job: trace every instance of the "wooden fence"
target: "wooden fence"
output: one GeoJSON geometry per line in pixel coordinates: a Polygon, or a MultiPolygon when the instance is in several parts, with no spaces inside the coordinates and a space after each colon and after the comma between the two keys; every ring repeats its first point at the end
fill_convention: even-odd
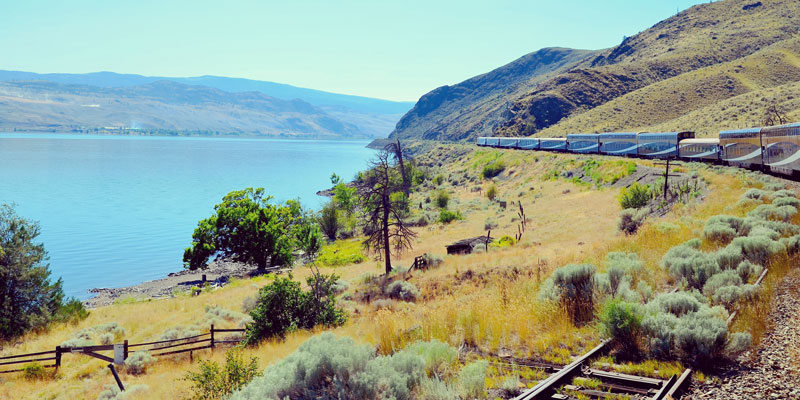
{"type": "Polygon", "coordinates": [[[187,337],[134,344],[129,344],[127,339],[121,344],[98,345],[74,347],[66,347],[56,346],[55,350],[33,353],[6,356],[0,357],[0,367],[10,365],[23,367],[9,370],[0,370],[0,374],[24,371],[24,365],[44,361],[53,361],[52,364],[42,365],[46,368],[60,368],[62,355],[66,353],[86,355],[112,363],[124,362],[129,356],[129,349],[143,347],[154,356],[163,356],[189,352],[207,349],[214,349],[217,344],[233,344],[242,342],[242,338],[220,340],[214,335],[218,333],[244,333],[246,329],[217,329],[212,323],[209,332],[187,337]],[[101,351],[122,351],[121,357],[117,354],[112,357],[97,353],[101,351]]]}

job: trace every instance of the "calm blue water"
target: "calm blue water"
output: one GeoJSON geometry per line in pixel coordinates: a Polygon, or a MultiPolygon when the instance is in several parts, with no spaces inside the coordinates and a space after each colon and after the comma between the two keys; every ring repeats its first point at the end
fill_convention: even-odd
{"type": "Polygon", "coordinates": [[[182,268],[182,253],[191,241],[191,235],[198,221],[211,215],[214,207],[227,192],[248,187],[264,187],[278,202],[298,197],[307,207],[318,208],[326,200],[315,195],[315,191],[330,187],[329,177],[333,171],[348,179],[366,167],[366,162],[373,153],[363,141],[336,141],[95,136],[81,135],[0,133],[0,203],[15,203],[17,212],[25,218],[39,221],[41,228],[40,240],[49,252],[52,277],[63,277],[66,294],[82,298],[90,297],[86,290],[95,287],[119,287],[159,278],[182,268]]]}

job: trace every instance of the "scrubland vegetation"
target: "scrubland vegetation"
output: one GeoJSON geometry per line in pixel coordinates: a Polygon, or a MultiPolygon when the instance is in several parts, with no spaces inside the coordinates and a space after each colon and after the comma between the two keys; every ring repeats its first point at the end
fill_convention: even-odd
{"type": "MultiPolygon", "coordinates": [[[[609,337],[615,350],[598,362],[620,372],[667,377],[691,365],[712,376],[714,363],[747,350],[763,336],[773,286],[797,260],[800,244],[796,195],[772,179],[737,169],[690,164],[679,167],[693,190],[668,193],[669,204],[653,203],[659,182],[623,190],[611,185],[653,163],[602,157],[490,150],[448,145],[431,147],[405,163],[410,195],[401,199],[407,206],[403,215],[414,226],[410,250],[392,256],[390,274],[361,248],[360,223],[337,232],[310,257],[316,267],[296,266],[291,276],[269,274],[249,280],[235,280],[225,287],[159,301],[140,301],[94,309],[85,320],[51,325],[47,332],[33,332],[3,346],[2,355],[38,351],[72,340],[113,344],[124,338],[134,342],[183,337],[206,330],[211,321],[218,327],[247,326],[247,345],[233,353],[221,349],[196,352],[192,363],[187,356],[152,356],[134,353],[120,374],[127,387],[136,387],[126,398],[309,398],[324,394],[346,398],[430,398],[441,399],[510,397],[547,376],[534,368],[505,366],[507,359],[534,359],[565,364],[609,337]],[[497,240],[492,247],[477,246],[472,254],[443,256],[447,243],[484,235],[489,228],[497,240]],[[635,230],[620,229],[621,202],[639,214],[635,230]],[[408,271],[416,256],[423,255],[428,269],[408,271]],[[501,171],[487,179],[485,166],[503,164],[501,171]],[[439,219],[444,211],[462,216],[446,222],[439,219]],[[753,285],[765,268],[770,272],[759,286],[753,285]],[[735,311],[739,315],[729,328],[726,318],[735,311]],[[567,171],[583,171],[578,180],[567,171]]],[[[58,373],[33,380],[22,374],[4,375],[0,398],[115,398],[106,386],[114,381],[102,361],[67,353],[58,373]]],[[[347,225],[348,210],[338,192],[329,206],[339,227],[347,225]]],[[[330,238],[323,225],[325,209],[318,216],[324,235],[330,238]]],[[[340,192],[349,186],[334,182],[340,192]]]]}

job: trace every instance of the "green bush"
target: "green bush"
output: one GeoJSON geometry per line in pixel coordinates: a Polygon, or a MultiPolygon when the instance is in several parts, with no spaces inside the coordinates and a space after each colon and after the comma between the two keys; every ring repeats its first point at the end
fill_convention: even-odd
{"type": "Polygon", "coordinates": [[[482,176],[486,179],[490,179],[497,176],[504,171],[506,167],[505,163],[501,160],[496,160],[489,163],[483,167],[482,172],[482,176]]]}
{"type": "Polygon", "coordinates": [[[494,229],[498,227],[498,224],[496,220],[490,217],[489,217],[485,220],[484,229],[486,230],[490,230],[494,229]]]}
{"type": "Polygon", "coordinates": [[[141,393],[142,393],[148,390],[148,386],[143,384],[127,385],[126,384],[125,391],[121,391],[116,384],[109,384],[104,387],[105,390],[98,396],[97,400],[126,400],[130,398],[141,398],[141,393]]]}
{"type": "Polygon", "coordinates": [[[703,288],[703,292],[705,295],[710,297],[716,293],[718,289],[727,286],[739,286],[742,284],[742,280],[736,271],[727,270],[716,274],[707,280],[703,288]]]}
{"type": "Polygon", "coordinates": [[[336,240],[338,234],[342,227],[340,219],[340,214],[336,207],[335,201],[331,201],[325,204],[320,212],[318,223],[323,233],[327,236],[329,240],[336,240]]]}
{"type": "Polygon", "coordinates": [[[134,375],[145,374],[147,367],[155,363],[158,360],[152,356],[147,350],[141,350],[134,353],[127,358],[124,362],[125,367],[126,371],[134,375]]]}
{"type": "Polygon", "coordinates": [[[719,272],[720,270],[716,255],[703,252],[699,250],[700,242],[698,239],[693,239],[670,249],[662,258],[662,263],[676,281],[686,280],[690,288],[701,289],[708,278],[719,272]]]}
{"type": "Polygon", "coordinates": [[[480,361],[475,361],[463,367],[459,373],[458,377],[458,381],[461,392],[462,398],[476,399],[477,398],[485,398],[485,386],[486,372],[488,368],[488,360],[478,360],[480,361]]]}
{"type": "Polygon", "coordinates": [[[796,209],[800,208],[800,200],[794,197],[779,197],[774,200],[771,204],[778,207],[785,206],[790,206],[796,209]]]}
{"type": "Polygon", "coordinates": [[[268,366],[261,377],[255,378],[246,386],[232,394],[231,400],[300,398],[385,399],[407,400],[412,398],[412,393],[425,375],[425,360],[420,356],[410,352],[402,351],[390,356],[377,356],[372,346],[356,344],[351,338],[337,336],[327,332],[311,338],[305,342],[294,352],[282,360],[268,366]]]}
{"type": "Polygon", "coordinates": [[[318,264],[331,267],[362,263],[368,259],[363,253],[363,247],[360,241],[356,240],[340,240],[333,243],[324,245],[321,250],[316,260],[318,264]]]}
{"type": "Polygon", "coordinates": [[[754,264],[747,260],[743,260],[745,261],[740,262],[736,269],[736,272],[739,276],[743,282],[747,282],[751,279],[756,279],[762,272],[764,268],[760,265],[754,264]]]}
{"type": "Polygon", "coordinates": [[[462,220],[464,219],[462,215],[459,211],[453,211],[442,209],[439,214],[438,221],[439,223],[448,224],[456,220],[462,220]]]}
{"type": "Polygon", "coordinates": [[[433,181],[436,186],[439,186],[444,182],[445,178],[443,175],[440,174],[436,176],[433,181]]]}
{"type": "Polygon", "coordinates": [[[435,203],[438,208],[445,209],[447,208],[450,198],[448,193],[447,192],[443,190],[439,190],[436,194],[434,200],[435,203]]]}
{"type": "Polygon", "coordinates": [[[22,369],[24,378],[27,380],[41,380],[46,379],[48,375],[46,370],[44,366],[38,362],[32,362],[34,363],[26,364],[22,369]]]}
{"type": "Polygon", "coordinates": [[[567,311],[576,325],[592,320],[594,307],[593,298],[595,266],[587,264],[570,264],[555,270],[551,276],[547,279],[540,290],[540,294],[542,298],[558,301],[567,311]]]}
{"type": "Polygon", "coordinates": [[[771,193],[767,191],[762,190],[753,188],[754,189],[749,189],[744,195],[745,198],[759,200],[763,199],[767,199],[769,198],[771,193]]]}
{"type": "Polygon", "coordinates": [[[778,206],[771,204],[763,204],[758,206],[747,214],[747,216],[765,220],[770,220],[787,222],[795,215],[797,214],[797,208],[787,205],[778,206]]]}
{"type": "Polygon", "coordinates": [[[339,278],[335,275],[320,275],[319,279],[312,277],[308,278],[309,287],[318,289],[306,292],[301,289],[300,283],[292,280],[290,274],[289,278],[278,277],[268,285],[261,288],[258,294],[259,298],[256,308],[249,313],[254,320],[247,327],[245,344],[252,345],[265,338],[277,337],[282,338],[289,332],[298,329],[309,329],[318,325],[329,326],[340,326],[346,321],[346,315],[344,311],[336,306],[336,301],[333,286],[339,278]]]}
{"type": "Polygon", "coordinates": [[[703,236],[707,239],[728,243],[736,237],[746,235],[749,230],[749,226],[745,224],[745,219],[726,215],[718,215],[710,218],[706,221],[703,232],[703,236]]]}
{"type": "Polygon", "coordinates": [[[497,196],[497,188],[494,184],[487,189],[486,194],[487,198],[491,201],[493,201],[497,196]]]}
{"type": "Polygon", "coordinates": [[[222,399],[246,385],[254,378],[259,375],[257,357],[252,357],[248,362],[244,359],[241,349],[235,348],[226,352],[226,361],[223,367],[212,360],[201,360],[199,364],[200,370],[196,372],[188,372],[184,379],[191,383],[191,395],[188,399],[197,400],[213,400],[222,399]]]}
{"type": "Polygon", "coordinates": [[[637,303],[626,302],[620,299],[611,299],[604,304],[599,319],[602,332],[613,339],[625,352],[636,354],[639,350],[639,343],[641,331],[641,324],[644,314],[641,306],[637,303]]]}
{"type": "Polygon", "coordinates": [[[412,283],[407,281],[399,280],[394,282],[393,282],[386,287],[385,292],[386,296],[396,300],[400,300],[410,302],[416,301],[420,294],[418,288],[412,283]]]}
{"type": "Polygon", "coordinates": [[[626,208],[621,211],[618,223],[618,229],[627,235],[631,235],[635,234],[643,223],[650,211],[648,208],[637,209],[633,208],[626,208]]]}
{"type": "Polygon", "coordinates": [[[623,209],[630,209],[628,208],[638,209],[647,205],[651,199],[651,189],[646,185],[640,185],[637,181],[628,188],[623,188],[620,194],[619,201],[623,209]]]}
{"type": "Polygon", "coordinates": [[[678,317],[696,312],[703,307],[703,303],[699,300],[697,296],[691,293],[682,291],[658,294],[648,305],[649,310],[665,313],[669,313],[678,317]]]}
{"type": "Polygon", "coordinates": [[[434,340],[423,342],[416,342],[406,347],[403,351],[418,355],[424,359],[426,372],[432,376],[445,376],[449,371],[458,361],[458,350],[446,343],[433,339],[434,340]]]}
{"type": "Polygon", "coordinates": [[[490,244],[490,247],[508,247],[512,246],[516,244],[516,239],[513,237],[507,235],[503,235],[496,241],[490,244]]]}
{"type": "Polygon", "coordinates": [[[441,255],[429,253],[425,253],[423,257],[428,268],[436,267],[443,263],[444,259],[441,255]]]}
{"type": "Polygon", "coordinates": [[[419,391],[419,399],[432,400],[460,400],[459,392],[455,388],[435,376],[434,378],[423,378],[420,383],[418,393],[419,391]]]}
{"type": "Polygon", "coordinates": [[[746,237],[740,237],[733,240],[728,246],[739,247],[741,250],[745,258],[754,263],[761,265],[766,265],[771,257],[772,256],[780,252],[783,248],[780,243],[765,236],[750,236],[746,237]]]}
{"type": "Polygon", "coordinates": [[[740,263],[744,260],[744,256],[740,247],[736,246],[727,246],[724,248],[720,249],[715,253],[715,257],[718,264],[721,269],[726,270],[737,268],[740,263]]]}

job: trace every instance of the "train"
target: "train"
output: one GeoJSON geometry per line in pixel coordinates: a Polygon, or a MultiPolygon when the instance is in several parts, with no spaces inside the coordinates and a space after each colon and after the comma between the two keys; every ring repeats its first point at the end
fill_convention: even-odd
{"type": "Polygon", "coordinates": [[[667,132],[618,132],[587,134],[569,134],[565,137],[542,138],[526,137],[477,137],[477,146],[526,150],[537,150],[583,154],[594,154],[655,159],[675,159],[713,163],[733,166],[800,178],[800,122],[776,126],[721,131],[718,138],[696,138],[693,131],[667,132]]]}

